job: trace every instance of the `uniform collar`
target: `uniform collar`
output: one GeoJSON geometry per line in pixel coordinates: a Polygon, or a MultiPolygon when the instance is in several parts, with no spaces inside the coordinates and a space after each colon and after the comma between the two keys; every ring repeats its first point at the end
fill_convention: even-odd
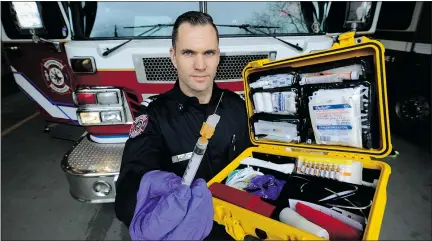
{"type": "MultiPolygon", "coordinates": [[[[171,92],[171,96],[180,104],[184,106],[192,104],[199,104],[198,98],[194,97],[190,97],[186,95],[181,91],[179,83],[179,82],[178,78],[171,92]]],[[[210,106],[215,105],[216,105],[223,91],[223,90],[219,88],[215,82],[213,82],[213,86],[212,93],[209,104],[210,106]]],[[[219,106],[220,107],[222,107],[222,104],[223,100],[222,100],[219,106]]]]}

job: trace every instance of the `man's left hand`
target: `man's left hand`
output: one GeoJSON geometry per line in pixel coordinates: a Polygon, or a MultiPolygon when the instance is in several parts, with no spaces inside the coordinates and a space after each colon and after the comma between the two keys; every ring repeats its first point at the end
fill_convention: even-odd
{"type": "Polygon", "coordinates": [[[210,191],[207,186],[206,182],[202,179],[197,179],[192,183],[191,188],[191,192],[192,196],[188,206],[188,210],[185,217],[182,221],[172,232],[167,235],[166,240],[202,240],[208,236],[212,230],[213,224],[214,211],[213,208],[212,195],[210,191]]]}

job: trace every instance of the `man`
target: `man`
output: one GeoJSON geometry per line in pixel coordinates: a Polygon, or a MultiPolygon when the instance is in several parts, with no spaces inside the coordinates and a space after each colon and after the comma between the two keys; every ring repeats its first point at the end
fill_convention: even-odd
{"type": "MultiPolygon", "coordinates": [[[[172,46],[170,50],[171,60],[178,73],[178,78],[172,90],[143,102],[143,114],[137,118],[131,129],[130,137],[125,146],[119,177],[117,183],[117,193],[115,205],[116,215],[126,226],[130,227],[134,214],[137,204],[137,193],[140,188],[140,181],[143,192],[151,192],[158,185],[148,186],[148,182],[156,182],[156,180],[171,180],[174,176],[180,178],[186,170],[188,161],[181,158],[182,154],[191,153],[200,135],[200,130],[207,117],[215,112],[220,116],[220,120],[210,141],[205,154],[197,172],[195,179],[203,179],[207,182],[225,167],[244,150],[251,145],[248,132],[248,124],[245,104],[239,95],[228,90],[220,89],[214,82],[220,57],[218,30],[208,14],[191,11],[179,16],[173,27],[172,40],[172,46]],[[149,178],[155,172],[160,172],[167,178],[149,178]]],[[[218,237],[214,235],[223,231],[223,227],[215,224],[209,238],[213,237],[221,239],[229,238],[226,233],[218,237]]],[[[145,207],[148,212],[152,212],[147,204],[140,204],[140,208],[145,207]]],[[[147,199],[149,194],[143,194],[147,199]]],[[[206,209],[212,209],[211,205],[206,209]]],[[[202,184],[199,188],[203,189],[202,184]]]]}

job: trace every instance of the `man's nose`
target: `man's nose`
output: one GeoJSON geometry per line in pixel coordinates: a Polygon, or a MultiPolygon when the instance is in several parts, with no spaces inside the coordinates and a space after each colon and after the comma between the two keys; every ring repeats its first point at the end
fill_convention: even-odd
{"type": "Polygon", "coordinates": [[[201,70],[201,71],[206,69],[206,63],[204,57],[205,56],[200,55],[197,55],[194,62],[194,68],[197,70],[201,70]]]}

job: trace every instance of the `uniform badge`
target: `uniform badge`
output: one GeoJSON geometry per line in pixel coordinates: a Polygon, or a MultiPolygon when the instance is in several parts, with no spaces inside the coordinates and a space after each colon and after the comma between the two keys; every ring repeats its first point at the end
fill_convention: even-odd
{"type": "Polygon", "coordinates": [[[129,133],[130,138],[134,138],[142,133],[145,129],[148,123],[148,116],[146,115],[141,115],[137,117],[131,127],[130,134],[129,133]]]}

